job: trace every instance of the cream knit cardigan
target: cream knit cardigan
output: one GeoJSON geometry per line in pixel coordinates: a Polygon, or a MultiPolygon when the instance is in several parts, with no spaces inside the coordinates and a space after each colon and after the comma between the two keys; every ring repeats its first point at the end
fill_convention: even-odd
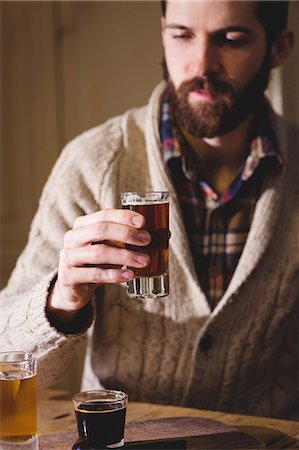
{"type": "Polygon", "coordinates": [[[299,204],[299,145],[298,128],[286,122],[271,112],[281,151],[286,162],[282,175],[269,175],[264,183],[244,250],[229,286],[216,308],[212,311],[198,283],[176,194],[160,154],[158,123],[160,95],[164,87],[162,83],[154,91],[146,107],[131,110],[83,134],[71,142],[61,154],[44,189],[38,210],[32,224],[28,244],[19,259],[7,287],[1,293],[1,313],[0,336],[1,350],[22,349],[34,352],[39,358],[39,381],[45,386],[57,381],[66,370],[73,356],[75,346],[87,335],[88,342],[82,388],[95,388],[101,385],[120,388],[128,392],[131,400],[187,405],[194,407],[270,416],[292,417],[299,408],[298,256],[299,204]],[[170,295],[166,299],[138,301],[126,298],[125,285],[103,286],[97,290],[94,302],[95,320],[87,333],[68,335],[61,333],[48,322],[45,309],[49,287],[56,274],[59,254],[65,232],[72,227],[75,217],[105,208],[120,208],[120,191],[145,190],[171,190],[170,295]]]}

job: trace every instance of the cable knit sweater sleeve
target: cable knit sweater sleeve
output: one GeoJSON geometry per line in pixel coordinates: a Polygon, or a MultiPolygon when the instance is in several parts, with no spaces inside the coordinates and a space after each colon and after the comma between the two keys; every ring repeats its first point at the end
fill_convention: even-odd
{"type": "Polygon", "coordinates": [[[50,287],[56,276],[60,250],[63,246],[64,233],[71,228],[76,217],[96,211],[100,208],[99,201],[101,186],[104,181],[108,165],[113,165],[113,161],[118,158],[116,154],[122,146],[122,140],[119,118],[114,118],[103,125],[87,132],[75,139],[63,150],[43,190],[38,210],[32,223],[28,243],[18,260],[7,286],[1,293],[0,302],[1,313],[0,322],[0,337],[1,351],[16,350],[25,350],[33,352],[38,358],[39,381],[44,386],[54,383],[62,376],[72,360],[76,344],[85,337],[85,332],[92,322],[92,314],[87,314],[81,325],[81,330],[77,334],[65,335],[49,323],[45,313],[45,307],[50,287]]]}

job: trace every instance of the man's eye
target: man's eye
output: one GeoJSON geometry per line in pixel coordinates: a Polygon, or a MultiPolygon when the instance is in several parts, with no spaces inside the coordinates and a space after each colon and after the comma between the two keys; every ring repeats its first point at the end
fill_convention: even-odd
{"type": "Polygon", "coordinates": [[[226,33],[223,37],[223,42],[224,44],[229,45],[233,47],[241,47],[245,46],[248,42],[248,40],[243,36],[239,34],[235,33],[226,33]]]}
{"type": "Polygon", "coordinates": [[[171,37],[174,37],[172,38],[178,40],[187,41],[191,39],[192,39],[192,35],[188,33],[184,33],[182,34],[175,34],[171,37]]]}

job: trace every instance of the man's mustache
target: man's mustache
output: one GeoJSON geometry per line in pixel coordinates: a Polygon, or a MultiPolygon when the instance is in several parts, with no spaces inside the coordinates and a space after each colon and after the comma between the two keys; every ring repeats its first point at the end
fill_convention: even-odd
{"type": "Polygon", "coordinates": [[[216,94],[234,96],[234,91],[232,87],[228,82],[221,80],[215,76],[210,75],[203,77],[194,77],[193,79],[184,81],[179,87],[178,92],[179,95],[188,93],[193,91],[200,90],[204,90],[209,92],[213,95],[218,95],[216,94]]]}

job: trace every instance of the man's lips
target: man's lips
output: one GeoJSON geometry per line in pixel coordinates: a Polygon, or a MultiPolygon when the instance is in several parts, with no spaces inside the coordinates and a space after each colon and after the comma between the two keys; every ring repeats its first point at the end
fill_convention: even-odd
{"type": "Polygon", "coordinates": [[[211,100],[214,98],[214,94],[207,90],[203,89],[198,89],[190,92],[190,95],[194,98],[205,100],[211,100]]]}

